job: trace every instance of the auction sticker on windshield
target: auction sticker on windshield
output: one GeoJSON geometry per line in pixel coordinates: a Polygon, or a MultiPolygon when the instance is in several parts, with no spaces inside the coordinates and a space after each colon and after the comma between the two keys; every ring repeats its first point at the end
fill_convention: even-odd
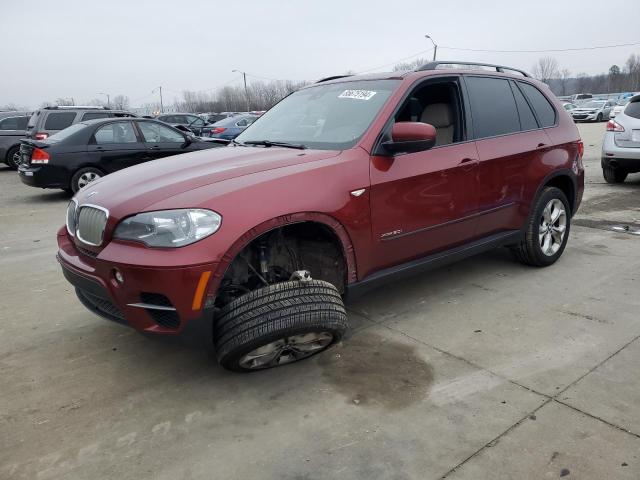
{"type": "Polygon", "coordinates": [[[369,100],[377,93],[376,91],[362,90],[346,90],[340,94],[337,98],[348,98],[362,100],[369,100]]]}

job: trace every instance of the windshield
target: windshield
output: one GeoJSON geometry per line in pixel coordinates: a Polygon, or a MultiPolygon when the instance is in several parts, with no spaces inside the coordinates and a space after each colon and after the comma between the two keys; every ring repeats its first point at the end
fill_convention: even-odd
{"type": "Polygon", "coordinates": [[[263,115],[236,138],[237,142],[258,142],[263,141],[293,143],[316,149],[337,150],[350,148],[355,145],[373,121],[381,108],[401,81],[398,80],[368,80],[353,82],[343,82],[331,84],[321,84],[300,90],[287,97],[263,115]]]}
{"type": "Polygon", "coordinates": [[[86,127],[87,125],[83,123],[77,123],[51,135],[45,141],[48,143],[54,143],[59,142],[65,139],[86,127]]]}
{"type": "Polygon", "coordinates": [[[581,105],[582,108],[600,108],[604,106],[605,102],[603,101],[588,101],[590,102],[586,102],[581,105]]]}

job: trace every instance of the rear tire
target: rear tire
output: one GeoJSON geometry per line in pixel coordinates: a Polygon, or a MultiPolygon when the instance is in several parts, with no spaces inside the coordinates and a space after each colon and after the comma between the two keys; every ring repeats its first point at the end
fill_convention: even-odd
{"type": "Polygon", "coordinates": [[[17,170],[20,162],[20,147],[16,146],[8,150],[6,157],[6,163],[12,170],[17,170]]]}
{"type": "Polygon", "coordinates": [[[96,168],[91,167],[87,167],[79,170],[73,175],[71,182],[70,187],[73,193],[77,193],[80,189],[85,187],[90,183],[104,176],[104,173],[100,170],[96,168]]]}
{"type": "Polygon", "coordinates": [[[628,173],[624,169],[616,168],[609,166],[602,167],[603,171],[603,177],[607,183],[614,184],[623,183],[627,177],[628,173]]]}
{"type": "Polygon", "coordinates": [[[275,367],[307,358],[326,349],[340,340],[348,327],[347,316],[341,296],[335,286],[325,281],[313,280],[307,282],[291,281],[275,284],[251,292],[227,304],[217,316],[214,333],[217,360],[225,368],[239,373],[275,367]]]}
{"type": "Polygon", "coordinates": [[[601,113],[600,113],[597,115],[596,122],[601,122],[603,121],[603,117],[601,113]]]}
{"type": "Polygon", "coordinates": [[[526,225],[524,234],[520,244],[512,248],[517,259],[524,264],[539,267],[545,267],[555,263],[564,251],[569,236],[571,217],[571,210],[565,194],[559,189],[555,187],[545,187],[535,202],[526,225]]]}

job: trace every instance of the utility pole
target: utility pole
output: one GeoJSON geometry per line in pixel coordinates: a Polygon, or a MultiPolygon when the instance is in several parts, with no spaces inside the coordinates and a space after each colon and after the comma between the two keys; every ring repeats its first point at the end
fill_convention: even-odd
{"type": "Polygon", "coordinates": [[[162,86],[159,86],[152,90],[152,94],[153,92],[154,94],[155,90],[159,90],[160,101],[161,113],[163,113],[163,105],[162,90],[162,86]]]}
{"type": "Polygon", "coordinates": [[[437,44],[434,41],[430,36],[431,35],[425,35],[425,38],[429,39],[433,45],[433,61],[436,61],[437,48],[437,44]]]}
{"type": "Polygon", "coordinates": [[[247,85],[246,76],[246,72],[244,72],[237,70],[232,70],[232,73],[240,73],[243,75],[244,85],[245,95],[246,107],[246,111],[249,111],[249,98],[247,85]]]}
{"type": "Polygon", "coordinates": [[[105,95],[107,98],[107,108],[110,109],[110,95],[108,93],[104,93],[100,92],[97,94],[101,95],[105,95]]]}

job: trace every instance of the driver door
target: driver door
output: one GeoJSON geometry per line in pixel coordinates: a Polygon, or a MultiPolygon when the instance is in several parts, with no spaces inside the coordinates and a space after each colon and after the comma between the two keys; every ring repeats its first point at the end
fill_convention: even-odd
{"type": "Polygon", "coordinates": [[[147,150],[152,158],[155,159],[166,157],[184,152],[187,144],[186,138],[182,133],[175,129],[157,122],[151,121],[138,121],[137,125],[141,132],[144,139],[147,150]]]}
{"type": "Polygon", "coordinates": [[[475,142],[467,140],[466,125],[459,79],[449,77],[443,80],[430,81],[417,86],[395,116],[393,121],[420,121],[433,124],[438,134],[437,144],[429,150],[392,156],[372,156],[370,169],[371,187],[371,210],[372,232],[378,262],[382,268],[414,259],[466,242],[473,238],[476,225],[478,158],[475,142]]]}

